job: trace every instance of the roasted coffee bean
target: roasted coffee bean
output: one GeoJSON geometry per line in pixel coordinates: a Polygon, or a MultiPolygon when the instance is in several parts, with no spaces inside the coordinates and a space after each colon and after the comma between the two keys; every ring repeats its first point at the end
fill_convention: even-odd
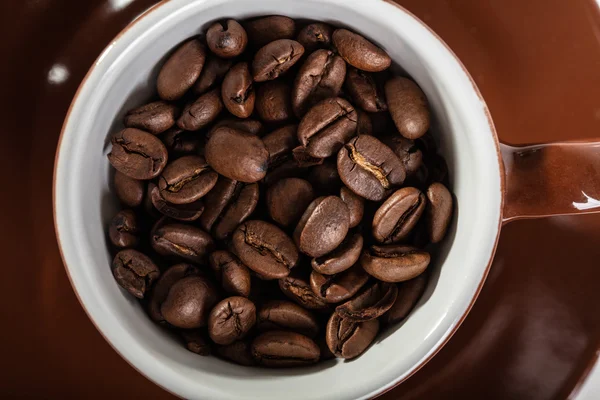
{"type": "Polygon", "coordinates": [[[314,339],[317,345],[319,346],[321,353],[320,357],[320,361],[325,361],[335,359],[336,357],[331,351],[328,346],[327,343],[325,335],[320,335],[315,339],[314,339]]]}
{"type": "Polygon", "coordinates": [[[220,174],[231,179],[249,183],[257,182],[265,177],[268,167],[268,162],[269,154],[265,146],[260,138],[253,134],[227,127],[221,127],[212,133],[206,145],[205,153],[207,161],[212,168],[220,174]]]}
{"type": "Polygon", "coordinates": [[[203,199],[205,203],[205,210],[198,221],[201,228],[210,233],[214,224],[227,206],[234,197],[238,183],[238,182],[222,176],[221,175],[213,188],[203,199]]]}
{"type": "Polygon", "coordinates": [[[224,58],[232,58],[237,56],[244,52],[248,42],[248,38],[245,30],[237,21],[230,19],[225,22],[217,22],[210,26],[206,34],[207,45],[212,52],[218,56],[224,58]]]}
{"type": "Polygon", "coordinates": [[[301,58],[304,53],[304,48],[297,41],[286,39],[281,39],[269,43],[260,49],[256,54],[252,63],[253,77],[255,82],[262,82],[276,79],[290,68],[301,58]]]}
{"type": "Polygon", "coordinates": [[[363,236],[358,232],[353,233],[349,233],[342,243],[333,251],[321,257],[313,258],[311,262],[311,265],[314,270],[322,274],[331,275],[341,273],[354,265],[358,261],[362,251],[363,245],[363,236]]]}
{"type": "Polygon", "coordinates": [[[272,132],[263,137],[263,142],[269,154],[269,168],[273,168],[280,165],[286,160],[290,159],[291,151],[298,145],[297,134],[297,125],[287,125],[272,132]]]}
{"type": "Polygon", "coordinates": [[[190,155],[182,157],[172,162],[165,168],[158,181],[158,186],[160,190],[160,195],[168,202],[174,204],[189,204],[198,200],[208,193],[216,184],[218,177],[217,173],[212,170],[203,157],[190,155]]]}
{"type": "Polygon", "coordinates": [[[151,244],[155,251],[161,255],[188,260],[200,264],[204,263],[208,254],[214,249],[214,242],[210,235],[200,229],[193,226],[180,224],[166,224],[157,226],[151,233],[151,244]]]}
{"type": "Polygon", "coordinates": [[[139,206],[143,203],[146,182],[134,179],[116,170],[114,177],[114,184],[115,192],[118,198],[125,206],[134,208],[139,206]]]}
{"type": "Polygon", "coordinates": [[[218,303],[212,310],[209,316],[208,323],[208,330],[210,337],[216,344],[223,345],[228,345],[245,337],[250,330],[256,324],[256,307],[251,301],[244,297],[234,296],[225,299],[218,303]]]}
{"type": "Polygon", "coordinates": [[[309,56],[301,67],[296,77],[291,97],[293,109],[296,116],[301,117],[313,106],[322,100],[338,96],[341,90],[346,74],[346,64],[341,57],[328,50],[322,50],[316,51],[309,56]]]}
{"type": "Polygon", "coordinates": [[[331,160],[326,160],[320,164],[311,168],[308,179],[310,181],[317,192],[323,194],[333,194],[338,192],[340,187],[342,184],[335,161],[330,159],[331,160]]]}
{"type": "Polygon", "coordinates": [[[343,186],[340,191],[340,197],[344,202],[348,208],[350,215],[350,228],[358,226],[362,220],[364,213],[364,199],[353,192],[349,189],[347,187],[343,186]]]}
{"type": "Polygon", "coordinates": [[[149,180],[158,176],[167,164],[168,157],[167,150],[163,143],[155,136],[149,133],[133,128],[127,128],[112,136],[111,141],[112,145],[112,149],[108,156],[109,161],[115,169],[131,178],[141,180],[149,180]]]}
{"type": "Polygon", "coordinates": [[[361,70],[371,72],[377,72],[385,70],[391,66],[391,59],[387,53],[372,43],[362,36],[345,29],[336,29],[332,36],[332,40],[339,53],[347,63],[361,70]]]}
{"type": "Polygon", "coordinates": [[[439,243],[445,236],[453,214],[453,200],[452,195],[446,187],[440,183],[434,183],[428,188],[427,193],[428,202],[427,209],[427,225],[430,239],[432,243],[439,243]]]}
{"type": "Polygon", "coordinates": [[[298,252],[292,240],[288,237],[286,233],[274,225],[263,221],[254,220],[242,223],[235,231],[232,238],[232,245],[234,253],[239,257],[242,262],[265,279],[277,279],[282,278],[288,275],[291,269],[297,265],[299,256],[298,252]]]}
{"type": "Polygon", "coordinates": [[[372,201],[382,201],[394,186],[402,184],[406,175],[403,164],[390,148],[373,136],[364,135],[353,138],[339,151],[337,159],[338,171],[341,179],[347,187],[360,196],[372,201]]]}
{"type": "Polygon", "coordinates": [[[295,31],[295,23],[293,19],[283,16],[267,16],[248,21],[244,25],[250,41],[255,47],[259,48],[271,42],[282,39],[290,39],[294,37],[295,31]]]}
{"type": "Polygon", "coordinates": [[[125,117],[124,123],[126,127],[136,128],[155,134],[159,134],[173,127],[179,114],[179,110],[176,106],[163,101],[157,101],[145,105],[132,110],[127,113],[125,117]]]}
{"type": "Polygon", "coordinates": [[[137,217],[132,210],[121,210],[112,220],[109,227],[109,237],[113,245],[120,248],[134,247],[138,244],[140,231],[137,217]]]}
{"type": "Polygon", "coordinates": [[[173,326],[184,329],[194,329],[203,327],[207,325],[208,317],[211,310],[218,301],[219,297],[217,289],[214,284],[204,277],[200,276],[188,276],[179,280],[172,285],[164,301],[161,306],[161,313],[165,320],[167,322],[173,326]]]}
{"type": "Polygon", "coordinates": [[[357,105],[365,111],[375,113],[385,111],[388,109],[383,88],[376,81],[373,75],[370,73],[351,67],[349,68],[346,76],[345,85],[347,91],[357,105]]]}
{"type": "Polygon", "coordinates": [[[380,282],[375,282],[361,291],[358,295],[337,307],[335,312],[344,318],[348,318],[355,321],[365,321],[377,318],[381,316],[391,308],[395,301],[397,296],[398,290],[395,284],[380,282]]]}
{"type": "Polygon", "coordinates": [[[315,295],[310,286],[308,271],[303,271],[299,269],[293,272],[288,276],[279,280],[279,286],[282,292],[289,298],[304,308],[314,310],[323,310],[327,308],[328,304],[323,299],[316,295],[315,295]]]}
{"type": "Polygon", "coordinates": [[[167,60],[161,69],[158,76],[157,83],[157,88],[159,96],[165,100],[176,100],[182,97],[194,84],[200,75],[204,65],[206,56],[206,50],[204,45],[197,39],[191,39],[180,46],[167,60]]]}
{"type": "Polygon", "coordinates": [[[301,29],[296,40],[305,47],[306,52],[309,53],[319,48],[328,48],[331,44],[331,39],[334,29],[330,25],[320,22],[316,22],[308,25],[301,29]]]}
{"type": "Polygon", "coordinates": [[[251,354],[250,348],[251,344],[249,340],[241,340],[233,343],[229,345],[223,346],[217,346],[216,350],[218,355],[237,364],[245,366],[252,366],[256,364],[251,354]]]}
{"type": "Polygon", "coordinates": [[[148,304],[148,312],[151,319],[158,323],[165,324],[166,322],[161,312],[161,307],[167,297],[172,286],[177,282],[186,277],[201,275],[197,267],[190,264],[183,263],[175,265],[169,268],[159,277],[150,294],[150,300],[148,304]]]}
{"type": "Polygon", "coordinates": [[[204,135],[197,132],[186,131],[178,127],[174,127],[160,136],[170,154],[179,155],[186,154],[193,155],[202,154],[204,145],[204,135]]]}
{"type": "Polygon", "coordinates": [[[298,137],[301,144],[306,147],[309,154],[314,157],[321,158],[325,158],[334,154],[343,147],[346,142],[355,135],[357,124],[357,115],[355,110],[351,104],[345,100],[340,98],[329,98],[317,104],[308,111],[301,121],[298,128],[298,137]]]}
{"type": "Polygon", "coordinates": [[[317,334],[319,330],[318,322],[314,315],[309,311],[290,301],[277,300],[273,300],[264,304],[260,309],[258,313],[258,318],[257,327],[259,331],[278,330],[287,330],[299,333],[308,337],[314,338],[317,334]]]}
{"type": "Polygon", "coordinates": [[[379,208],[375,214],[372,224],[372,230],[373,236],[378,242],[387,244],[400,242],[406,239],[413,229],[421,217],[426,208],[427,202],[424,194],[417,189],[412,187],[405,187],[394,192],[379,208]]]}
{"type": "Polygon", "coordinates": [[[379,330],[379,321],[375,319],[362,322],[358,322],[342,317],[336,313],[333,313],[328,322],[326,330],[326,341],[330,350],[335,356],[346,359],[351,359],[356,357],[363,353],[371,344],[374,340],[379,330]]]}
{"type": "Polygon", "coordinates": [[[400,282],[412,279],[423,273],[430,263],[430,254],[412,246],[400,245],[389,245],[387,246],[372,246],[371,248],[364,250],[360,260],[361,264],[367,273],[380,280],[386,282],[400,282]]]}
{"type": "Polygon", "coordinates": [[[275,183],[282,179],[292,177],[298,177],[306,174],[308,168],[298,165],[294,159],[285,161],[280,165],[276,167],[269,171],[264,180],[265,187],[270,187],[275,183]]]}
{"type": "Polygon", "coordinates": [[[390,113],[398,130],[402,136],[408,139],[417,139],[424,135],[430,127],[430,112],[428,103],[425,95],[416,83],[409,79],[402,77],[395,77],[386,82],[385,87],[386,97],[390,113]]]}
{"type": "Polygon", "coordinates": [[[309,167],[323,164],[326,159],[320,158],[312,157],[307,151],[305,147],[301,146],[296,146],[292,151],[293,157],[299,167],[309,167]]]}
{"type": "Polygon", "coordinates": [[[213,233],[216,239],[221,240],[228,238],[233,231],[243,222],[249,218],[256,208],[259,198],[259,187],[257,183],[247,184],[237,182],[232,196],[220,215],[215,224],[213,229],[213,233]]]}
{"type": "Polygon", "coordinates": [[[263,125],[260,121],[249,119],[242,119],[233,118],[229,119],[225,119],[221,120],[214,125],[208,133],[209,138],[218,128],[225,127],[250,133],[258,136],[262,135],[263,131],[263,125]]]}
{"type": "Polygon", "coordinates": [[[211,346],[209,341],[205,334],[200,330],[184,330],[180,332],[185,344],[187,349],[192,352],[202,356],[207,356],[211,354],[211,346]]]}
{"type": "Polygon", "coordinates": [[[211,53],[207,56],[207,60],[202,70],[200,77],[194,85],[193,90],[198,96],[217,86],[220,81],[222,80],[233,64],[233,60],[227,59],[223,59],[211,53]]]}
{"type": "Polygon", "coordinates": [[[305,180],[297,178],[286,178],[279,181],[267,189],[266,198],[267,205],[270,217],[276,222],[282,226],[287,227],[297,223],[308,206],[315,199],[315,194],[311,184],[305,180]]]}
{"type": "Polygon", "coordinates": [[[281,80],[277,80],[264,83],[258,88],[256,100],[256,111],[260,118],[265,122],[272,122],[274,123],[283,122],[293,117],[291,101],[291,88],[289,84],[281,80]]]}
{"type": "Polygon", "coordinates": [[[357,123],[356,134],[357,136],[364,135],[373,135],[374,130],[372,124],[371,117],[365,112],[361,110],[357,110],[357,123]]]}
{"type": "Polygon", "coordinates": [[[294,240],[300,250],[304,253],[312,257],[320,257],[332,251],[340,245],[348,233],[350,216],[348,209],[344,202],[338,196],[330,196],[316,198],[308,207],[302,216],[294,232],[294,240]]]}
{"type": "Polygon", "coordinates": [[[171,218],[182,221],[193,221],[198,219],[204,210],[204,205],[202,199],[200,199],[188,204],[178,205],[169,203],[164,199],[160,193],[160,189],[153,183],[149,183],[148,192],[153,206],[162,214],[171,218]]]}
{"type": "Polygon", "coordinates": [[[320,350],[316,343],[309,338],[298,333],[286,331],[268,331],[258,336],[252,343],[251,349],[252,355],[257,363],[262,366],[269,367],[293,367],[313,364],[319,361],[320,355],[320,350]]]}
{"type": "Polygon", "coordinates": [[[425,291],[427,285],[428,277],[425,272],[417,277],[408,281],[399,284],[398,295],[394,304],[387,313],[381,317],[382,321],[388,324],[394,324],[405,319],[415,306],[425,291]]]}
{"type": "Polygon", "coordinates": [[[367,283],[369,276],[358,263],[354,266],[340,273],[332,275],[324,275],[313,270],[310,277],[311,288],[316,295],[320,297],[328,303],[339,303],[352,297],[367,283]]]}
{"type": "Polygon", "coordinates": [[[248,63],[244,62],[240,62],[232,67],[226,75],[221,88],[222,99],[225,106],[230,113],[240,118],[248,118],[254,111],[256,96],[251,75],[249,69],[248,63]]]}
{"type": "Polygon", "coordinates": [[[123,250],[116,254],[112,264],[112,272],[117,283],[131,294],[139,299],[143,299],[155,280],[159,277],[160,273],[158,268],[149,257],[138,251],[131,249],[123,250]]]}
{"type": "Polygon", "coordinates": [[[407,177],[410,177],[416,174],[423,164],[423,154],[416,143],[413,140],[407,139],[399,135],[389,135],[381,139],[399,158],[402,162],[405,168],[407,177]]]}
{"type": "Polygon", "coordinates": [[[213,122],[222,110],[223,108],[223,103],[221,99],[221,92],[219,88],[216,88],[202,95],[195,101],[186,106],[177,122],[177,126],[182,129],[189,131],[197,131],[213,122]]]}
{"type": "Polygon", "coordinates": [[[239,296],[249,297],[251,289],[251,279],[250,270],[234,255],[227,251],[215,251],[209,257],[209,264],[217,277],[226,293],[239,296]]]}

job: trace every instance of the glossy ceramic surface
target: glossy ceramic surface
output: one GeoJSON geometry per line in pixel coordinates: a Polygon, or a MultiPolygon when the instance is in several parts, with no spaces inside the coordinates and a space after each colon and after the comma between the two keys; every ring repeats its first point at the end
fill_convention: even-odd
{"type": "MultiPolygon", "coordinates": [[[[12,366],[5,370],[0,389],[8,397],[137,397],[160,398],[169,396],[129,367],[103,340],[79,306],[64,273],[54,238],[50,204],[52,166],[58,133],[69,103],[85,72],[108,41],[127,23],[154,2],[150,1],[8,1],[0,4],[2,54],[13,54],[0,68],[5,80],[2,98],[3,142],[0,165],[11,183],[9,195],[0,200],[7,212],[3,214],[2,247],[7,259],[2,287],[14,306],[3,307],[2,318],[11,324],[3,332],[5,355],[12,366]]],[[[561,399],[569,396],[596,352],[600,330],[600,318],[593,305],[599,303],[597,293],[600,219],[597,215],[518,222],[504,228],[495,264],[477,303],[458,333],[428,365],[385,398],[561,399]]],[[[597,6],[589,1],[529,1],[454,2],[432,1],[401,1],[436,30],[446,40],[471,71],[491,109],[501,138],[514,144],[596,137],[600,124],[596,111],[599,82],[600,51],[594,33],[598,26],[597,6]]]]}

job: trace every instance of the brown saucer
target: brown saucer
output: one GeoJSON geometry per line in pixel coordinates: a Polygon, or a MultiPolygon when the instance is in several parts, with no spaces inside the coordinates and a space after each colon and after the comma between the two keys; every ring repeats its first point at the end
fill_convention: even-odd
{"type": "MultiPolygon", "coordinates": [[[[63,268],[55,241],[51,207],[51,190],[54,153],[62,122],[72,97],[89,66],[109,41],[130,21],[157,0],[5,0],[0,3],[0,75],[2,79],[0,114],[3,142],[0,146],[0,167],[3,172],[1,247],[6,260],[3,264],[2,351],[5,362],[0,387],[1,397],[50,398],[166,398],[171,397],[131,368],[99,335],[75,298],[63,268]]],[[[600,279],[600,216],[580,216],[517,222],[504,228],[493,268],[476,305],[460,329],[441,352],[415,376],[382,398],[391,399],[567,399],[594,360],[600,337],[600,315],[596,309],[600,295],[596,288],[600,279]]],[[[600,45],[596,34],[600,26],[600,15],[593,0],[496,0],[476,1],[440,0],[406,0],[398,1],[431,26],[461,58],[477,82],[491,110],[501,139],[514,144],[597,137],[600,130],[600,45]]]]}

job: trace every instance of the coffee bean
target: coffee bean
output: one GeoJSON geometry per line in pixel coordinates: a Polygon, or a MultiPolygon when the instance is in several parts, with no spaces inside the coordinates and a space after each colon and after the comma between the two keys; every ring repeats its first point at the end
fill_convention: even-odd
{"type": "Polygon", "coordinates": [[[310,54],[300,69],[296,77],[291,97],[293,109],[296,116],[301,117],[307,112],[307,110],[322,100],[338,96],[343,85],[346,73],[346,64],[342,58],[331,51],[322,49],[310,54]]]}
{"type": "Polygon", "coordinates": [[[332,155],[342,148],[347,141],[355,135],[357,124],[357,115],[355,110],[350,103],[343,99],[339,98],[329,98],[317,104],[308,111],[301,121],[298,128],[298,137],[301,144],[306,147],[309,154],[314,157],[321,158],[325,158],[332,155]]]}
{"type": "Polygon", "coordinates": [[[394,186],[402,184],[405,178],[405,170],[401,162],[391,149],[373,136],[364,135],[353,138],[339,151],[337,159],[338,171],[341,179],[348,188],[358,195],[372,201],[382,201],[394,186]]]}
{"type": "Polygon", "coordinates": [[[137,128],[151,133],[156,135],[166,131],[174,125],[179,114],[179,110],[176,106],[163,101],[157,101],[145,105],[132,110],[127,113],[125,117],[124,123],[126,127],[137,128]]]}
{"type": "Polygon", "coordinates": [[[358,295],[337,307],[335,312],[344,318],[348,318],[355,321],[365,321],[374,319],[379,317],[389,310],[395,302],[397,296],[398,290],[395,284],[380,282],[375,282],[361,291],[358,295]]]}
{"type": "Polygon", "coordinates": [[[206,326],[210,311],[219,300],[218,292],[214,284],[204,277],[200,276],[189,276],[181,279],[172,285],[164,301],[161,306],[161,312],[166,322],[176,327],[184,329],[194,329],[206,326]]]}
{"type": "Polygon", "coordinates": [[[159,96],[165,100],[176,100],[182,97],[193,85],[200,75],[203,68],[206,56],[206,50],[204,45],[197,39],[191,39],[180,46],[167,60],[160,71],[157,80],[157,88],[159,96]]]}
{"type": "Polygon", "coordinates": [[[180,117],[177,122],[177,126],[182,129],[190,131],[197,131],[210,124],[219,114],[223,108],[223,103],[221,99],[221,92],[218,87],[202,95],[195,101],[186,105],[180,117]]]}
{"type": "Polygon", "coordinates": [[[131,249],[123,250],[116,254],[112,264],[112,272],[117,283],[131,294],[139,299],[143,299],[145,295],[152,285],[155,280],[159,277],[160,273],[158,268],[151,259],[139,251],[131,249]]]}
{"type": "Polygon", "coordinates": [[[112,136],[111,141],[112,145],[112,149],[108,156],[109,161],[115,169],[131,178],[141,180],[148,180],[157,177],[162,171],[166,165],[168,157],[167,150],[163,143],[155,136],[149,133],[133,128],[127,128],[112,136]]]}
{"type": "Polygon", "coordinates": [[[257,183],[247,184],[237,182],[232,196],[217,220],[213,230],[214,235],[216,239],[221,240],[228,238],[233,231],[243,222],[249,218],[256,208],[259,198],[259,187],[257,183]]]}
{"type": "Polygon", "coordinates": [[[148,192],[153,205],[160,213],[171,218],[182,221],[193,221],[198,219],[204,210],[204,202],[200,199],[188,204],[178,205],[169,203],[164,199],[160,193],[160,189],[153,183],[149,183],[148,192]]]}
{"type": "Polygon", "coordinates": [[[191,276],[198,276],[200,273],[197,267],[190,264],[183,263],[171,266],[159,277],[150,294],[150,299],[148,303],[148,313],[153,321],[163,324],[167,324],[161,312],[161,307],[167,297],[172,286],[181,279],[191,276]]]}
{"type": "Polygon", "coordinates": [[[439,243],[445,236],[453,214],[453,200],[452,195],[446,187],[440,183],[434,183],[428,188],[427,193],[428,202],[427,211],[427,225],[430,239],[432,243],[439,243]]]}
{"type": "Polygon", "coordinates": [[[339,53],[347,63],[361,70],[371,72],[377,72],[382,71],[390,67],[391,63],[391,59],[387,53],[372,43],[362,36],[345,29],[336,29],[332,36],[332,40],[339,53]]]}
{"type": "Polygon", "coordinates": [[[304,212],[309,205],[315,198],[315,194],[311,184],[305,180],[297,178],[284,178],[267,189],[266,200],[269,214],[274,221],[285,227],[290,226],[298,222],[304,212]]]}
{"type": "Polygon", "coordinates": [[[278,330],[287,330],[299,333],[308,337],[314,338],[317,334],[319,330],[318,322],[315,316],[309,311],[290,301],[277,300],[273,300],[264,304],[260,309],[258,313],[258,321],[257,326],[259,331],[278,330]]]}
{"type": "Polygon", "coordinates": [[[320,359],[320,361],[323,361],[335,359],[336,357],[331,351],[328,346],[326,340],[325,335],[320,335],[315,339],[314,339],[316,343],[319,347],[321,352],[320,359]]]}
{"type": "Polygon", "coordinates": [[[180,332],[188,350],[199,355],[203,356],[207,356],[211,354],[211,346],[209,341],[203,331],[197,330],[184,330],[180,332]]]}
{"type": "Polygon", "coordinates": [[[189,154],[190,155],[197,155],[203,153],[204,141],[204,136],[196,132],[186,131],[175,126],[160,136],[170,154],[177,155],[189,154]]]}
{"type": "Polygon", "coordinates": [[[347,187],[343,186],[340,191],[340,197],[344,202],[348,208],[350,215],[350,228],[358,226],[362,220],[364,213],[364,199],[353,192],[349,189],[347,187]]]}
{"type": "Polygon", "coordinates": [[[284,162],[280,165],[276,167],[269,171],[264,180],[265,187],[270,187],[275,183],[282,179],[292,177],[298,177],[303,175],[307,173],[307,168],[299,165],[292,159],[284,162]]]}
{"type": "Polygon", "coordinates": [[[313,258],[311,262],[311,265],[314,270],[322,274],[331,275],[340,273],[346,270],[355,264],[359,259],[363,246],[363,236],[358,232],[353,233],[349,233],[341,244],[333,251],[321,257],[313,258]]]}
{"type": "Polygon", "coordinates": [[[336,313],[333,313],[328,322],[326,330],[326,339],[329,349],[335,356],[346,359],[351,359],[356,357],[363,353],[371,344],[374,340],[379,330],[379,321],[374,319],[363,322],[358,322],[342,317],[336,313]]]}
{"type": "Polygon", "coordinates": [[[255,135],[242,131],[226,127],[221,127],[212,133],[206,145],[205,153],[207,161],[212,168],[220,174],[231,179],[251,183],[259,181],[265,177],[268,167],[268,160],[269,154],[261,139],[255,135]]]}
{"type": "Polygon", "coordinates": [[[248,38],[245,30],[238,22],[232,19],[230,19],[225,22],[217,22],[210,26],[206,34],[207,45],[212,52],[218,56],[224,58],[232,58],[237,56],[244,52],[248,42],[248,38]]]}
{"type": "Polygon", "coordinates": [[[428,279],[427,274],[423,273],[417,277],[408,281],[399,284],[397,300],[387,313],[382,316],[382,321],[388,324],[395,324],[405,319],[415,306],[423,294],[426,288],[428,279]]]}
{"type": "Polygon", "coordinates": [[[389,245],[387,246],[373,246],[369,249],[364,250],[360,260],[361,264],[367,273],[380,280],[386,282],[400,282],[412,279],[424,272],[429,264],[430,260],[430,254],[412,246],[400,245],[389,245]]]}
{"type": "Polygon", "coordinates": [[[233,60],[229,59],[223,59],[211,53],[207,57],[206,63],[203,68],[200,77],[194,85],[193,90],[195,94],[200,95],[217,86],[220,81],[222,80],[233,64],[233,60]]]}
{"type": "Polygon", "coordinates": [[[203,198],[205,205],[205,210],[200,217],[199,222],[200,227],[210,233],[214,224],[227,206],[233,198],[239,182],[220,176],[217,182],[211,191],[203,198]]]}
{"type": "Polygon", "coordinates": [[[261,122],[256,120],[248,119],[243,119],[231,118],[229,119],[224,119],[217,122],[211,129],[208,134],[208,138],[218,129],[222,127],[229,127],[229,128],[246,132],[259,136],[263,133],[263,126],[261,122]]]}
{"type": "Polygon", "coordinates": [[[328,303],[339,303],[352,297],[367,283],[369,276],[358,263],[353,266],[340,273],[332,275],[324,275],[316,271],[312,271],[310,278],[311,288],[316,295],[320,297],[328,303]]]}
{"type": "Polygon", "coordinates": [[[312,310],[323,310],[328,307],[327,303],[313,292],[310,286],[309,278],[307,272],[299,269],[293,272],[288,276],[279,280],[279,286],[282,292],[289,298],[304,308],[312,310]]]}
{"type": "Polygon", "coordinates": [[[216,277],[220,281],[223,288],[228,294],[246,297],[250,296],[251,286],[251,279],[250,270],[234,255],[227,251],[215,251],[209,257],[209,264],[215,273],[216,277]]]}
{"type": "Polygon", "coordinates": [[[214,242],[210,235],[200,229],[193,226],[180,224],[166,224],[155,228],[151,233],[151,244],[155,251],[161,255],[188,260],[200,264],[204,263],[208,254],[214,249],[214,242]]]}
{"type": "Polygon", "coordinates": [[[331,44],[333,29],[330,25],[324,23],[316,22],[308,25],[301,29],[296,40],[305,47],[306,51],[310,53],[319,48],[328,48],[331,44]]]}
{"type": "Polygon", "coordinates": [[[291,88],[289,84],[284,81],[278,80],[266,82],[258,88],[256,102],[256,111],[260,118],[265,122],[283,122],[293,117],[291,101],[291,88]]]}
{"type": "Polygon", "coordinates": [[[346,89],[356,104],[365,111],[374,113],[388,110],[382,86],[377,83],[372,74],[352,67],[348,69],[345,84],[346,89]]]}
{"type": "Polygon", "coordinates": [[[290,159],[291,151],[298,145],[297,136],[297,125],[287,125],[272,132],[263,137],[263,142],[269,154],[269,168],[273,168],[280,165],[286,160],[290,159]]]}
{"type": "Polygon", "coordinates": [[[215,185],[217,181],[218,175],[212,170],[203,157],[190,155],[182,157],[172,162],[165,168],[158,181],[158,186],[160,190],[160,195],[167,201],[173,204],[189,204],[198,200],[208,193],[215,185]]]}
{"type": "Polygon", "coordinates": [[[405,168],[407,177],[415,175],[423,163],[423,154],[416,143],[412,140],[408,139],[396,134],[397,135],[389,135],[381,139],[399,158],[402,162],[405,168]]]}
{"type": "Polygon", "coordinates": [[[372,224],[372,230],[373,236],[379,243],[395,243],[400,242],[406,239],[419,220],[425,209],[427,204],[425,195],[415,188],[411,187],[405,187],[394,192],[379,208],[375,214],[372,224]]]}
{"type": "Polygon", "coordinates": [[[306,148],[302,146],[296,146],[292,151],[293,157],[299,167],[309,167],[323,164],[326,159],[313,157],[308,153],[306,148]]]}
{"type": "Polygon", "coordinates": [[[294,232],[294,240],[301,251],[306,254],[312,257],[320,257],[334,250],[345,238],[349,228],[349,212],[344,202],[338,196],[328,196],[315,199],[308,207],[302,216],[294,232]]]}
{"type": "Polygon", "coordinates": [[[282,39],[290,39],[294,37],[295,29],[295,23],[293,19],[283,16],[267,16],[248,21],[244,25],[251,43],[258,48],[263,46],[271,42],[282,39]]]}
{"type": "Polygon", "coordinates": [[[256,96],[253,85],[252,77],[250,73],[248,63],[244,62],[240,62],[232,67],[226,75],[222,84],[221,93],[224,105],[230,113],[240,118],[248,118],[254,111],[256,96]]]}
{"type": "Polygon", "coordinates": [[[229,345],[223,346],[217,346],[216,350],[218,355],[237,364],[245,366],[252,366],[256,364],[251,354],[250,349],[251,345],[249,340],[241,340],[233,343],[229,345]]]}
{"type": "Polygon", "coordinates": [[[335,161],[331,160],[326,160],[322,163],[310,169],[308,180],[310,181],[317,192],[323,194],[334,194],[338,192],[341,185],[342,184],[335,161]]]}
{"type": "Polygon", "coordinates": [[[262,366],[269,367],[293,367],[313,364],[319,361],[320,353],[319,347],[309,338],[298,333],[285,331],[268,331],[258,336],[252,343],[251,349],[252,355],[257,363],[262,366]]]}
{"type": "Polygon", "coordinates": [[[428,103],[425,95],[415,82],[403,77],[395,77],[386,82],[385,87],[386,97],[390,113],[398,130],[402,136],[408,139],[416,139],[424,135],[430,127],[430,112],[428,103]]]}
{"type": "Polygon", "coordinates": [[[134,247],[138,244],[140,231],[139,230],[138,220],[135,214],[132,210],[121,210],[112,220],[109,227],[109,237],[113,245],[120,248],[134,247]]]}
{"type": "Polygon", "coordinates": [[[297,265],[299,256],[298,252],[292,240],[288,237],[286,233],[274,225],[263,221],[254,220],[242,223],[235,231],[232,238],[232,245],[234,253],[239,257],[242,262],[265,279],[277,279],[282,278],[288,275],[291,269],[297,265]]]}
{"type": "Polygon", "coordinates": [[[269,43],[260,49],[256,54],[252,63],[253,77],[255,82],[262,82],[276,79],[290,68],[301,58],[304,53],[304,48],[297,41],[286,39],[281,39],[269,43]]]}
{"type": "Polygon", "coordinates": [[[361,110],[357,110],[357,121],[356,136],[365,135],[373,135],[374,129],[372,123],[371,117],[365,112],[361,110]]]}
{"type": "Polygon", "coordinates": [[[244,297],[234,296],[225,299],[218,303],[212,310],[209,316],[208,323],[208,331],[211,339],[217,344],[224,345],[228,345],[245,337],[248,332],[256,324],[256,307],[251,301],[244,297]]]}
{"type": "Polygon", "coordinates": [[[118,198],[125,206],[133,208],[140,206],[142,204],[144,197],[146,183],[143,181],[134,179],[116,170],[114,177],[114,186],[115,192],[118,198]]]}

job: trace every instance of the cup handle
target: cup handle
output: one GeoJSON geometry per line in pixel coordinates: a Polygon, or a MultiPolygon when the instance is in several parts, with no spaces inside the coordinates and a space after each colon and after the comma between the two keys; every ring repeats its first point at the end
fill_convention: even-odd
{"type": "Polygon", "coordinates": [[[520,146],[500,144],[506,173],[506,186],[503,223],[525,218],[537,218],[556,215],[587,214],[600,212],[600,141],[582,141],[520,146]]]}

